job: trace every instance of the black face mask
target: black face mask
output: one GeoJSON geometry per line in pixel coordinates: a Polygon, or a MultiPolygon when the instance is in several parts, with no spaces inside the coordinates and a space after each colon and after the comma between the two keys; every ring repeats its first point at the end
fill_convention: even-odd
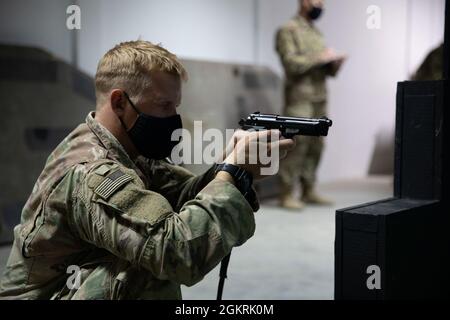
{"type": "MultiPolygon", "coordinates": [[[[172,150],[180,141],[172,141],[171,137],[173,132],[177,129],[182,129],[182,124],[181,117],[177,115],[162,118],[150,116],[139,111],[131,101],[127,94],[124,92],[133,109],[138,113],[138,117],[134,125],[127,131],[130,138],[140,154],[147,158],[160,160],[170,156],[172,150]]],[[[123,126],[126,128],[121,120],[123,126]]]]}
{"type": "Polygon", "coordinates": [[[319,18],[321,15],[323,11],[323,9],[322,7],[318,7],[314,6],[308,13],[308,15],[311,20],[315,20],[319,18]]]}

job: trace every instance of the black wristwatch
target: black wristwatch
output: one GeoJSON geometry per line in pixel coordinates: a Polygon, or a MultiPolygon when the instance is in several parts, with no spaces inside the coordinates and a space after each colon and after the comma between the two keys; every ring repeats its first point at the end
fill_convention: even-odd
{"type": "Polygon", "coordinates": [[[224,163],[216,164],[215,173],[222,171],[228,172],[234,179],[235,184],[237,189],[246,197],[252,190],[253,178],[252,174],[240,167],[230,164],[224,163]]]}

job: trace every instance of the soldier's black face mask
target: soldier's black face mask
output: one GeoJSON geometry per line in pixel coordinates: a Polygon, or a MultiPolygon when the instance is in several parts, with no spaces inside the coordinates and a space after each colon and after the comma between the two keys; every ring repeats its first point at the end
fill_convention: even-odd
{"type": "Polygon", "coordinates": [[[177,129],[182,129],[182,123],[181,118],[178,114],[173,116],[160,118],[141,113],[132,102],[126,92],[124,92],[125,95],[130,104],[139,116],[133,126],[128,130],[121,119],[120,119],[130,138],[140,154],[147,158],[160,160],[170,156],[172,150],[181,140],[172,141],[172,133],[177,129]]]}
{"type": "Polygon", "coordinates": [[[313,7],[308,13],[308,15],[311,20],[314,20],[318,19],[321,15],[323,11],[323,8],[321,7],[313,6],[313,7]]]}

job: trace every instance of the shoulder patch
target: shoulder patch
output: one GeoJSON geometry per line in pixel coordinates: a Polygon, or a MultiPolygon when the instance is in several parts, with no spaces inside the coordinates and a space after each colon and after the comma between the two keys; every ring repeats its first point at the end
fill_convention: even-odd
{"type": "Polygon", "coordinates": [[[290,30],[298,28],[298,23],[294,20],[290,20],[281,28],[284,28],[290,30]]]}
{"type": "Polygon", "coordinates": [[[99,185],[95,188],[94,192],[102,198],[106,200],[113,194],[122,186],[129,181],[133,180],[133,177],[125,173],[119,169],[107,175],[99,185]]]}
{"type": "Polygon", "coordinates": [[[116,166],[118,165],[113,165],[113,166],[105,164],[100,165],[98,168],[94,170],[94,172],[102,176],[104,176],[113,169],[118,167],[116,166]]]}

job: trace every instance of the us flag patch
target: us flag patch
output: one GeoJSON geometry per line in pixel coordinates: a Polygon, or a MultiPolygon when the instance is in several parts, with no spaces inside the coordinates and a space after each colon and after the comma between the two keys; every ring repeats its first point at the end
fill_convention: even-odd
{"type": "Polygon", "coordinates": [[[117,170],[106,177],[97,187],[94,192],[106,200],[119,188],[123,185],[129,181],[133,179],[131,176],[125,173],[120,170],[117,170]]]}

